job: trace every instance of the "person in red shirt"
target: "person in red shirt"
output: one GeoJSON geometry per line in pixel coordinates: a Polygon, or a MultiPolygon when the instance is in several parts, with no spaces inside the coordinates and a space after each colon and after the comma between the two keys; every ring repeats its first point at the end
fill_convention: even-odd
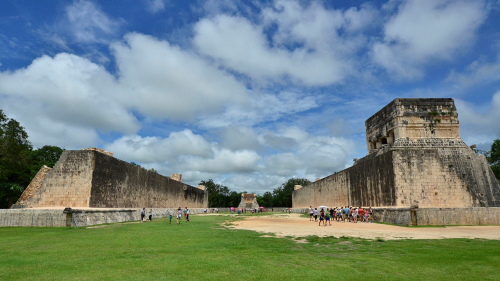
{"type": "Polygon", "coordinates": [[[364,218],[364,211],[360,206],[358,209],[358,219],[359,217],[362,222],[363,222],[364,218]]]}

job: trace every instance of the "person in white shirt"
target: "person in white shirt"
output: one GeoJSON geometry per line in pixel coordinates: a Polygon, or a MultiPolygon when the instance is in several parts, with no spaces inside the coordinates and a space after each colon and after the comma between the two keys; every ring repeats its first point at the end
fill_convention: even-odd
{"type": "Polygon", "coordinates": [[[190,220],[189,221],[189,216],[190,212],[189,209],[187,209],[186,214],[186,221],[189,222],[190,220]]]}
{"type": "Polygon", "coordinates": [[[177,215],[176,220],[177,220],[177,224],[180,224],[181,223],[181,219],[182,215],[181,207],[179,207],[177,211],[177,215]]]}

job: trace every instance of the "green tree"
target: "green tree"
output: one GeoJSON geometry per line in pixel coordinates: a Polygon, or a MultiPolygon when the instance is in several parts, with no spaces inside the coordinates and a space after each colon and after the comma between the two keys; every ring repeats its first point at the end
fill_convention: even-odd
{"type": "Polygon", "coordinates": [[[263,196],[257,196],[257,201],[260,206],[265,207],[274,207],[274,200],[273,195],[272,193],[268,191],[269,192],[265,192],[263,196]]]}
{"type": "Polygon", "coordinates": [[[199,185],[203,185],[205,186],[207,191],[208,191],[208,195],[209,207],[229,207],[230,203],[230,191],[227,187],[220,184],[216,184],[212,179],[210,179],[206,181],[204,180],[199,183],[199,185]]]}
{"type": "Polygon", "coordinates": [[[292,205],[292,194],[294,190],[294,186],[296,185],[300,185],[304,186],[310,184],[310,181],[306,179],[302,179],[292,178],[289,180],[273,191],[273,202],[275,206],[273,207],[291,207],[292,205]]]}
{"type": "Polygon", "coordinates": [[[20,123],[13,119],[7,117],[0,108],[0,208],[8,208],[17,200],[31,180],[30,165],[32,146],[28,139],[28,135],[20,123]]]}
{"type": "Polygon", "coordinates": [[[494,140],[493,144],[491,146],[491,150],[489,151],[479,151],[477,152],[485,155],[490,166],[497,179],[500,179],[500,140],[496,139],[498,140],[494,140]]]}

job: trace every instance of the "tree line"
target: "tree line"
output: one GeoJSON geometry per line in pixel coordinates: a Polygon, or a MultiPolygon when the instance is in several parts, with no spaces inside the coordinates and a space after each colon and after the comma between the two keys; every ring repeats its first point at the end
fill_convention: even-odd
{"type": "MultiPolygon", "coordinates": [[[[262,195],[256,195],[257,202],[262,207],[292,207],[292,195],[295,185],[300,185],[304,186],[310,183],[310,181],[306,179],[292,178],[271,192],[266,192],[262,195]]],[[[228,187],[214,183],[212,179],[200,181],[199,185],[204,185],[209,193],[208,194],[209,207],[237,207],[241,200],[242,193],[246,193],[245,191],[241,192],[231,191],[228,187]]]]}
{"type": "Polygon", "coordinates": [[[16,202],[33,178],[43,165],[53,167],[64,150],[56,146],[44,146],[41,148],[33,149],[32,145],[28,139],[28,135],[25,130],[17,120],[7,117],[0,108],[0,208],[8,208],[16,202]]]}
{"type": "Polygon", "coordinates": [[[493,144],[491,145],[491,149],[488,151],[480,150],[476,150],[476,153],[485,155],[486,158],[497,180],[500,180],[500,140],[496,139],[498,140],[494,140],[493,144]]]}

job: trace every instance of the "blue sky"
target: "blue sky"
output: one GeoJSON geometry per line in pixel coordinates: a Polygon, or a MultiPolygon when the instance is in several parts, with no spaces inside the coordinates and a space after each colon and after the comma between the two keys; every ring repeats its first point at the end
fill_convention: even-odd
{"type": "Polygon", "coordinates": [[[320,178],[352,165],[352,159],[366,156],[364,121],[393,99],[408,97],[450,97],[455,99],[459,115],[461,135],[465,142],[486,150],[500,134],[500,55],[500,0],[318,1],[74,1],[0,1],[0,108],[24,125],[34,146],[55,145],[70,149],[101,147],[114,153],[117,158],[158,170],[162,174],[182,173],[184,181],[193,185],[210,178],[235,190],[261,193],[272,190],[291,177],[320,178]]]}

